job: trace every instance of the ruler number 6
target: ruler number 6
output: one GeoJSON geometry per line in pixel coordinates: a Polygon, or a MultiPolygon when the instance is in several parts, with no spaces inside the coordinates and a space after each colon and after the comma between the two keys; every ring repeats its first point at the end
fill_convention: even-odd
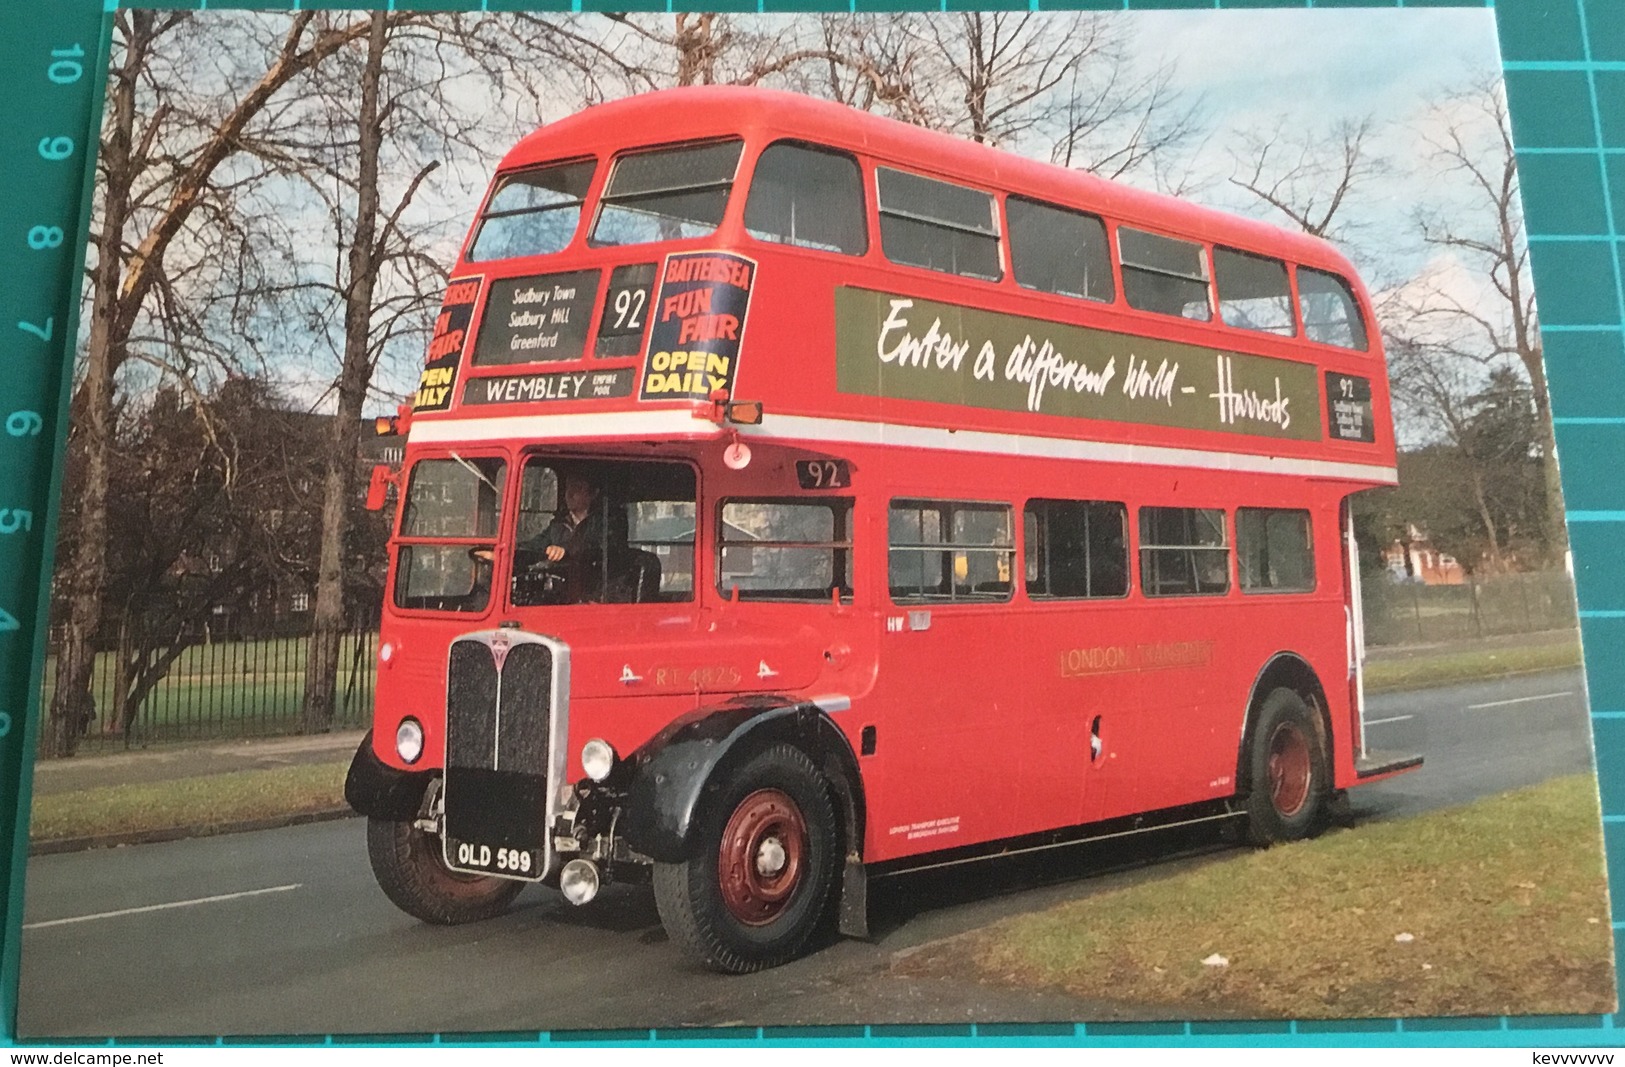
{"type": "Polygon", "coordinates": [[[32,512],[25,510],[5,508],[0,508],[0,535],[8,535],[31,530],[32,518],[32,512]]]}

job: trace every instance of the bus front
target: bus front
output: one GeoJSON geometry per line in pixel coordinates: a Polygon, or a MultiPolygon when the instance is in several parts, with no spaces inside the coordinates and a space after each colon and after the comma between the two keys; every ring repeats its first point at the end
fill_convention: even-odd
{"type": "Polygon", "coordinates": [[[346,798],[369,819],[369,856],[381,887],[400,908],[426,921],[457,924],[498,914],[527,882],[547,881],[581,904],[607,880],[648,878],[652,863],[679,873],[702,818],[700,790],[716,788],[715,769],[733,759],[735,777],[781,749],[820,759],[816,788],[803,767],[773,767],[773,788],[745,805],[744,827],[712,828],[737,837],[735,873],[664,893],[661,909],[706,916],[739,935],[730,970],[774,964],[800,948],[838,873],[857,741],[840,736],[826,712],[845,705],[862,676],[864,632],[853,624],[851,469],[843,459],[753,435],[762,407],[732,396],[761,250],[744,242],[733,182],[744,166],[771,167],[737,135],[624,151],[586,139],[548,159],[501,169],[449,282],[411,410],[381,632],[375,723],[350,772],[346,798]]]}

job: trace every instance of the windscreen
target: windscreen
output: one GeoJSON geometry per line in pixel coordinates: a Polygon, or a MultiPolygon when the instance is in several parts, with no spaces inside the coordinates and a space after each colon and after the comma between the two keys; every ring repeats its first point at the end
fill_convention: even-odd
{"type": "Polygon", "coordinates": [[[487,204],[466,258],[471,262],[550,254],[563,250],[574,236],[580,220],[581,209],[595,169],[593,160],[545,166],[503,178],[487,204]]]}
{"type": "Polygon", "coordinates": [[[490,600],[493,546],[501,510],[507,464],[498,457],[455,457],[420,460],[413,468],[402,513],[393,602],[398,608],[466,612],[484,611],[490,600]]]}
{"type": "Polygon", "coordinates": [[[618,159],[607,183],[590,243],[597,245],[628,245],[702,236],[712,233],[722,220],[742,149],[742,141],[730,141],[634,153],[618,159]]]}

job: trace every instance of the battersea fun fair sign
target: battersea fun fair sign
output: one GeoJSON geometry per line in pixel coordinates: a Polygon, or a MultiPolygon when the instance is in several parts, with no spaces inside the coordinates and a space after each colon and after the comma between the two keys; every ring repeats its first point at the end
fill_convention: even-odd
{"type": "Polygon", "coordinates": [[[742,256],[720,253],[687,253],[668,256],[662,271],[643,371],[640,400],[691,398],[705,399],[718,389],[732,389],[756,264],[742,256]]]}
{"type": "Polygon", "coordinates": [[[1316,368],[1305,364],[950,305],[845,286],[836,293],[838,389],[848,393],[958,404],[986,408],[1316,441],[1322,436],[1316,368]]]}

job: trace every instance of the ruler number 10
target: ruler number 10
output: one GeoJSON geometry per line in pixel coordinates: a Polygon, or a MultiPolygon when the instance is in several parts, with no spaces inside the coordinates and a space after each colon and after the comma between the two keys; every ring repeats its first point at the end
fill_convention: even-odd
{"type": "Polygon", "coordinates": [[[59,85],[70,85],[80,80],[83,75],[83,65],[80,61],[85,55],[83,48],[77,44],[66,48],[53,49],[50,54],[53,60],[46,69],[46,76],[53,83],[59,85]]]}

